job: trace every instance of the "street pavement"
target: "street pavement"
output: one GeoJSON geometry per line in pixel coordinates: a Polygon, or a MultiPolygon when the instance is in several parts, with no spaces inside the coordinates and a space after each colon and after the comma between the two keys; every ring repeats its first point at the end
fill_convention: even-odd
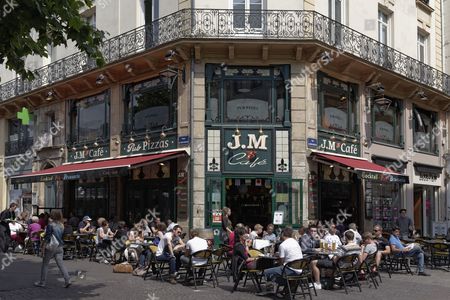
{"type": "MultiPolygon", "coordinates": [[[[180,284],[173,285],[150,278],[144,281],[141,277],[137,277],[130,274],[118,274],[112,272],[112,266],[84,260],[69,260],[63,261],[73,277],[73,285],[66,289],[63,285],[63,280],[59,274],[59,270],[53,261],[50,266],[47,286],[43,288],[34,287],[33,283],[39,279],[42,258],[14,253],[12,257],[0,258],[0,300],[19,299],[124,299],[128,300],[137,299],[141,300],[190,299],[200,300],[227,299],[243,299],[247,300],[258,299],[272,299],[268,297],[255,296],[255,289],[250,281],[245,288],[240,285],[237,292],[231,293],[232,283],[227,282],[226,277],[219,277],[220,286],[214,289],[211,282],[206,283],[195,291],[193,287],[180,284]]],[[[401,300],[426,299],[430,297],[434,299],[449,299],[450,291],[450,273],[440,270],[426,270],[433,276],[427,277],[413,276],[405,274],[394,274],[390,280],[386,273],[382,273],[383,282],[380,288],[376,289],[367,282],[362,282],[362,294],[355,288],[351,288],[348,296],[344,290],[319,290],[317,299],[358,299],[367,298],[390,299],[401,300]]]]}

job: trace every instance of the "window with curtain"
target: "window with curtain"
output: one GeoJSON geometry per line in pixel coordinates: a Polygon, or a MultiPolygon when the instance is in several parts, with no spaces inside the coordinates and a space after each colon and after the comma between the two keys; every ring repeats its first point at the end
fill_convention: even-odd
{"type": "Polygon", "coordinates": [[[413,137],[414,144],[413,146],[415,151],[427,152],[429,153],[436,154],[438,153],[437,140],[438,124],[437,113],[418,108],[419,107],[414,106],[413,111],[413,120],[414,124],[413,137]]]}
{"type": "Polygon", "coordinates": [[[402,134],[402,113],[403,109],[400,101],[393,99],[388,99],[392,101],[387,109],[379,106],[374,102],[372,109],[372,138],[375,142],[379,142],[391,144],[401,146],[403,145],[402,134]]]}

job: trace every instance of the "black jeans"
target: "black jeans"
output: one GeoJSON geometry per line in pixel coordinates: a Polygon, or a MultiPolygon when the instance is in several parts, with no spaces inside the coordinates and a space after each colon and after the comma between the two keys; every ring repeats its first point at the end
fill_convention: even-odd
{"type": "Polygon", "coordinates": [[[10,233],[9,228],[6,228],[4,224],[0,224],[0,252],[6,253],[9,247],[10,241],[10,233]]]}

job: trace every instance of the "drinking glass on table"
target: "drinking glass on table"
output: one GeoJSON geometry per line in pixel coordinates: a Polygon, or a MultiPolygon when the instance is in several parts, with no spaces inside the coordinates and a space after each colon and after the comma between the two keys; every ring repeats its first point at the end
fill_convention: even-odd
{"type": "Polygon", "coordinates": [[[332,251],[336,251],[336,243],[334,240],[331,245],[331,249],[332,251]]]}

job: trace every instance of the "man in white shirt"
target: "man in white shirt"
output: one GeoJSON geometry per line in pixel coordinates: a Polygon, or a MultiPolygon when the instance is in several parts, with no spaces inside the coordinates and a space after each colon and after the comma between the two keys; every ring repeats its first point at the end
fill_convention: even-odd
{"type": "MultiPolygon", "coordinates": [[[[192,229],[190,232],[190,237],[191,239],[186,243],[184,255],[181,256],[181,261],[186,267],[189,263],[189,258],[192,254],[202,250],[206,250],[208,249],[208,245],[206,240],[202,238],[198,237],[199,233],[200,232],[196,229],[192,229]]],[[[208,260],[204,259],[192,258],[192,261],[193,265],[200,265],[204,264],[208,260]]]]}
{"type": "MultiPolygon", "coordinates": [[[[293,229],[288,227],[283,230],[281,237],[282,242],[279,247],[279,262],[280,266],[264,270],[264,274],[268,283],[266,288],[269,293],[272,289],[270,286],[269,281],[274,282],[278,284],[284,284],[284,280],[282,276],[283,269],[285,264],[293,261],[298,260],[303,258],[302,250],[298,242],[293,237],[293,229]]],[[[288,268],[285,269],[286,275],[294,275],[299,273],[302,271],[288,268]]],[[[273,291],[276,291],[276,284],[273,285],[273,291]]]]}
{"type": "Polygon", "coordinates": [[[324,237],[325,242],[328,244],[328,248],[331,249],[332,247],[332,246],[333,241],[336,245],[335,244],[335,249],[336,249],[343,244],[342,243],[339,237],[336,233],[337,232],[335,224],[331,224],[329,230],[328,234],[324,237]]]}
{"type": "MultiPolygon", "coordinates": [[[[349,224],[349,228],[348,230],[352,231],[354,234],[355,243],[359,245],[361,244],[362,238],[360,234],[357,230],[357,227],[355,223],[351,223],[349,224]]],[[[345,233],[344,231],[344,235],[345,237],[345,233]]]]}
{"type": "Polygon", "coordinates": [[[162,240],[159,242],[158,247],[156,254],[156,261],[167,261],[169,264],[169,270],[170,278],[169,282],[172,284],[176,284],[176,277],[177,273],[175,252],[176,248],[172,246],[172,241],[180,236],[182,232],[182,228],[178,225],[173,227],[172,232],[167,232],[164,236],[162,240]]]}

